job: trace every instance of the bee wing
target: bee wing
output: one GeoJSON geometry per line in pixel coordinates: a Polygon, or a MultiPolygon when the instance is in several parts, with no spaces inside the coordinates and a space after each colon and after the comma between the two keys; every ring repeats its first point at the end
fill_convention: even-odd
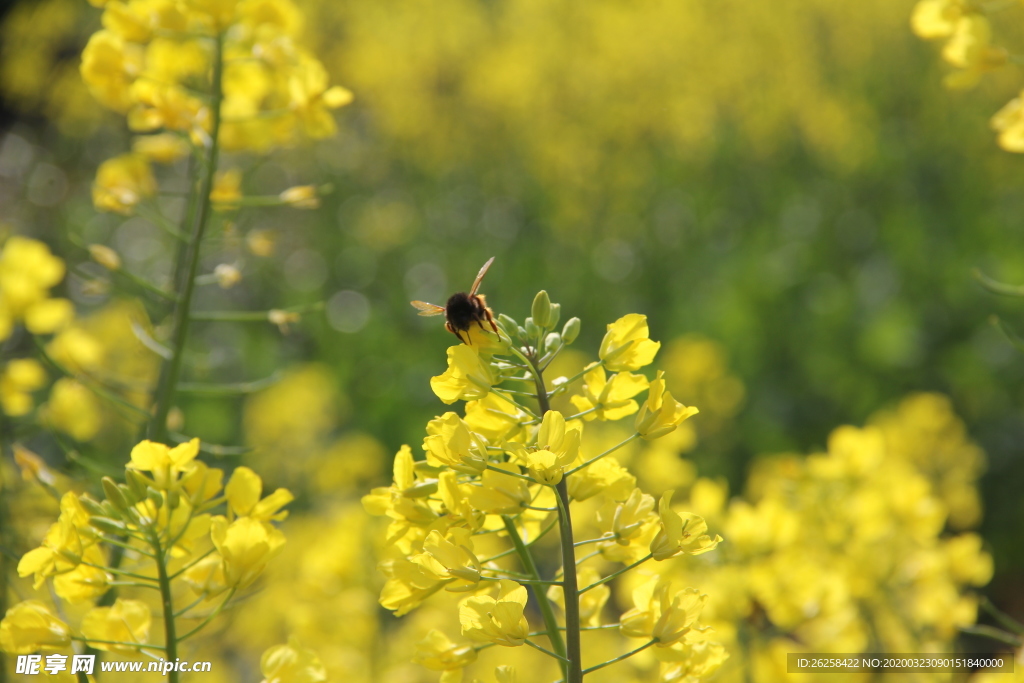
{"type": "Polygon", "coordinates": [[[482,280],[496,257],[491,257],[482,267],[474,280],[473,285],[469,293],[470,296],[475,295],[480,285],[482,280]]]}
{"type": "Polygon", "coordinates": [[[445,312],[445,308],[437,305],[417,300],[409,303],[419,311],[418,315],[423,316],[430,316],[443,315],[445,312]]]}

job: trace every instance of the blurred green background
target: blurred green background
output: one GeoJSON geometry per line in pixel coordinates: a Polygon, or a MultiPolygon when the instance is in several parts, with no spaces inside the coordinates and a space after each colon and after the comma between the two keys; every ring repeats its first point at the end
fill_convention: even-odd
{"type": "MultiPolygon", "coordinates": [[[[454,290],[465,289],[488,256],[498,257],[482,288],[494,310],[523,318],[536,289],[546,288],[567,316],[581,316],[586,346],[599,342],[605,322],[632,311],[648,314],[655,340],[697,334],[719,343],[746,390],[743,405],[726,430],[702,441],[692,455],[704,475],[723,475],[739,491],[753,455],[819,449],[837,424],[857,423],[911,391],[945,392],[990,460],[981,486],[986,515],[981,530],[996,558],[996,577],[989,593],[1010,613],[1024,612],[1021,496],[1024,360],[988,320],[993,313],[1024,328],[1021,304],[986,293],[971,276],[975,267],[1008,282],[1024,282],[1022,159],[998,150],[986,120],[1021,87],[1017,69],[998,73],[973,92],[944,91],[936,49],[910,34],[910,1],[781,0],[772,2],[500,0],[305,0],[308,39],[337,82],[355,91],[356,103],[339,113],[339,137],[262,162],[247,177],[249,188],[271,192],[298,183],[329,181],[335,189],[315,213],[278,209],[248,213],[237,230],[263,230],[276,241],[273,256],[245,260],[246,287],[205,295],[208,309],[257,309],[324,301],[324,314],[308,314],[284,336],[271,325],[196,327],[191,376],[235,381],[261,378],[292,362],[317,361],[330,370],[341,431],[373,434],[393,450],[421,440],[424,421],[441,410],[426,380],[439,372],[450,339],[437,319],[416,318],[409,299],[442,302],[454,290]]],[[[96,165],[130,143],[121,119],[93,103],[76,73],[81,46],[99,23],[99,13],[82,0],[27,0],[0,4],[0,222],[46,241],[70,262],[85,260],[70,238],[115,245],[132,269],[159,277],[167,256],[143,219],[95,213],[88,192],[96,165]]],[[[185,404],[186,431],[221,444],[243,439],[237,404],[213,399],[185,404]]],[[[69,280],[70,295],[87,308],[107,301],[69,280]]],[[[206,270],[236,253],[226,246],[206,270]]]]}

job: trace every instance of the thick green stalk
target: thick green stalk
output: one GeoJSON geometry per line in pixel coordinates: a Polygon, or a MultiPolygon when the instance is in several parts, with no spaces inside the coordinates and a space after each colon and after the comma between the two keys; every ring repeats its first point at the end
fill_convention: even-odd
{"type": "Polygon", "coordinates": [[[184,251],[184,258],[176,269],[177,279],[175,285],[178,298],[174,308],[171,342],[172,359],[162,363],[160,376],[154,398],[155,408],[148,429],[149,439],[166,443],[168,437],[167,418],[172,407],[175,392],[180,376],[190,319],[190,310],[200,258],[201,246],[211,211],[210,197],[218,164],[221,115],[223,67],[223,34],[215,37],[215,51],[213,63],[210,144],[200,184],[197,209],[189,241],[184,251]]]}
{"type": "MultiPolygon", "coordinates": [[[[531,588],[538,603],[552,649],[562,658],[559,663],[563,670],[563,676],[568,676],[568,669],[565,661],[566,655],[566,649],[553,608],[542,586],[532,586],[531,588]]],[[[535,580],[539,580],[540,576],[531,553],[524,543],[512,518],[507,515],[502,516],[507,532],[515,547],[516,552],[528,574],[535,580]]]]}
{"type": "MultiPolygon", "coordinates": [[[[558,497],[560,541],[563,570],[563,588],[565,611],[565,626],[566,656],[568,660],[565,677],[566,683],[582,683],[583,678],[581,656],[580,629],[581,625],[579,605],[578,583],[574,541],[570,511],[570,501],[565,476],[555,488],[558,497]]],[[[540,417],[550,410],[550,404],[542,372],[538,367],[534,359],[530,356],[529,360],[535,381],[540,417]]]]}
{"type": "MultiPolygon", "coordinates": [[[[165,643],[164,648],[166,661],[177,661],[177,646],[178,642],[171,591],[171,583],[167,573],[166,556],[154,531],[151,542],[156,558],[156,563],[161,600],[162,611],[165,630],[165,643]]],[[[169,683],[178,683],[178,671],[170,671],[169,676],[169,683]]]]}

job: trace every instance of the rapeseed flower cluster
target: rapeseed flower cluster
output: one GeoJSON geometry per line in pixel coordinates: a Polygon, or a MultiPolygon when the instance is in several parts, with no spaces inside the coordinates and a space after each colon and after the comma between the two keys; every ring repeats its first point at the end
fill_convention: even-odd
{"type": "MultiPolygon", "coordinates": [[[[722,540],[699,515],[673,509],[670,491],[659,502],[636,487],[636,480],[612,455],[635,440],[654,441],[671,433],[698,411],[675,400],[661,372],[651,379],[637,371],[651,364],[661,345],[650,339],[646,316],[631,313],[609,325],[595,361],[572,377],[547,378],[544,370],[578,336],[580,321],[574,318],[559,329],[560,308],[541,291],[523,325],[503,314],[498,335],[473,324],[465,343],[448,348],[448,370],[430,380],[434,393],[446,404],[465,401],[464,413],[447,412],[428,422],[420,458],[406,445],[394,457],[392,485],[375,489],[362,500],[367,512],[389,519],[380,569],[386,578],[379,603],[399,616],[413,612],[438,593],[456,594],[461,640],[435,628],[416,647],[415,661],[442,673],[441,681],[455,682],[484,648],[531,646],[557,661],[567,682],[652,648],[664,670],[686,670],[694,679],[709,675],[727,658],[724,649],[708,637],[699,620],[707,596],[698,590],[656,580],[635,594],[635,606],[610,623],[603,616],[613,580],[635,573],[644,564],[712,552],[722,540]],[[581,651],[581,631],[613,631],[647,641],[627,653],[584,667],[594,657],[581,651]],[[588,422],[631,419],[632,434],[617,444],[598,450],[583,437],[588,422]],[[606,511],[606,527],[584,541],[577,535],[588,523],[573,523],[574,516],[597,505],[606,511]],[[602,575],[588,560],[603,557],[621,566],[602,575]],[[558,547],[545,552],[544,539],[558,527],[558,547]],[[560,566],[553,576],[544,579],[539,567],[560,566]],[[530,624],[531,606],[540,613],[542,624],[530,624]],[[595,551],[577,558],[577,547],[595,551]],[[565,618],[556,618],[556,604],[565,618]]],[[[515,673],[507,667],[495,674],[504,681],[515,673]]]]}
{"type": "MultiPolygon", "coordinates": [[[[991,15],[1010,8],[1010,4],[988,4],[959,0],[919,0],[914,8],[911,20],[912,29],[919,37],[930,40],[943,40],[942,58],[956,69],[945,77],[947,87],[958,89],[974,87],[985,74],[1000,68],[1012,61],[1010,50],[995,44],[991,15]]],[[[1010,101],[991,118],[991,126],[998,134],[998,144],[1005,151],[1024,153],[1024,93],[1023,93],[1010,101]]]]}
{"type": "MultiPolygon", "coordinates": [[[[293,494],[281,488],[264,497],[262,478],[247,467],[237,467],[224,484],[225,473],[198,460],[199,441],[195,439],[173,447],[144,440],[135,447],[125,468],[124,484],[107,477],[102,480],[103,499],[67,490],[60,498],[60,517],[47,530],[39,546],[22,555],[16,569],[20,577],[32,577],[35,591],[51,589],[55,599],[72,608],[77,618],[74,626],[64,606],[50,606],[45,599],[28,599],[11,606],[0,624],[0,649],[13,655],[39,652],[82,653],[82,648],[176,659],[181,644],[198,633],[251,587],[286,542],[283,534],[274,523],[284,519],[293,494]],[[163,639],[152,637],[162,627],[163,639]]],[[[317,658],[293,643],[272,648],[264,655],[263,670],[270,679],[283,681],[324,680],[302,670],[319,671],[317,658]]]]}
{"type": "Polygon", "coordinates": [[[975,624],[980,599],[973,591],[989,582],[994,566],[979,534],[968,530],[981,518],[975,483],[984,464],[982,452],[964,436],[963,426],[944,397],[924,393],[905,399],[896,410],[878,414],[866,428],[840,427],[831,434],[826,452],[803,457],[791,455],[763,457],[755,466],[743,496],[729,501],[724,483],[698,478],[690,488],[688,507],[705,516],[730,539],[714,562],[671,565],[664,576],[708,587],[709,598],[702,617],[734,656],[721,673],[723,681],[786,680],[786,652],[949,652],[960,629],[975,624]]]}

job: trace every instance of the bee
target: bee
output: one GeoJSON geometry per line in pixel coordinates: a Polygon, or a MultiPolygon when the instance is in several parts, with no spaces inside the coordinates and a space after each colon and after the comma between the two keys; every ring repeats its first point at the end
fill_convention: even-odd
{"type": "Polygon", "coordinates": [[[463,343],[470,344],[469,331],[473,323],[477,323],[483,330],[486,321],[495,333],[499,331],[494,319],[492,310],[486,304],[485,295],[476,293],[483,278],[494,260],[492,256],[481,268],[474,281],[469,293],[458,292],[450,296],[444,307],[421,301],[410,301],[411,305],[416,308],[421,316],[429,316],[444,315],[446,319],[445,327],[463,343]]]}

